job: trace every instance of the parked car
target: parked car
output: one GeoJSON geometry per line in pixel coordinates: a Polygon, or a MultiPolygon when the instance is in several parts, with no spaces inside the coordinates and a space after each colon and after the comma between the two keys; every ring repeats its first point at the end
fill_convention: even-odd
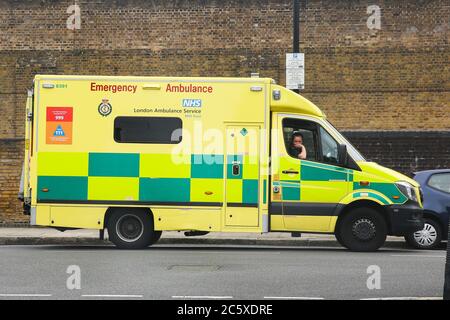
{"type": "Polygon", "coordinates": [[[423,249],[433,249],[440,245],[442,240],[447,240],[448,236],[448,227],[450,215],[450,169],[441,169],[437,170],[431,170],[416,172],[414,178],[421,186],[423,194],[424,218],[425,225],[423,230],[411,233],[405,236],[407,243],[416,248],[423,249]]]}

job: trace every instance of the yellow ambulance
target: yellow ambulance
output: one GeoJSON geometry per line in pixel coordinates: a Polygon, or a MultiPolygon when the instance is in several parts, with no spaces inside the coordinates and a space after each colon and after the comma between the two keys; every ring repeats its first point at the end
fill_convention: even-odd
{"type": "Polygon", "coordinates": [[[30,215],[31,225],[48,226],[63,230],[77,228],[107,230],[110,240],[120,248],[142,248],[157,242],[163,231],[172,230],[185,231],[186,235],[201,235],[211,232],[245,232],[260,233],[275,232],[335,234],[341,244],[353,251],[373,251],[383,245],[387,235],[403,235],[423,228],[420,185],[406,176],[367,160],[332,125],[321,110],[310,101],[266,78],[125,77],[93,76],[37,75],[27,100],[25,159],[19,198],[23,200],[25,213],[30,215]]]}

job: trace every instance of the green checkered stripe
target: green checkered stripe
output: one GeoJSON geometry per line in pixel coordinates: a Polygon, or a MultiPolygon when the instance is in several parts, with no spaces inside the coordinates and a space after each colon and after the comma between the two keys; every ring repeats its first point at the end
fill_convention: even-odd
{"type": "Polygon", "coordinates": [[[274,186],[282,187],[282,200],[287,201],[299,201],[303,200],[308,201],[307,199],[302,199],[302,183],[318,181],[319,182],[346,181],[350,183],[348,192],[357,191],[353,193],[353,198],[370,197],[377,199],[384,204],[391,204],[385,199],[388,198],[392,203],[399,204],[404,203],[407,199],[396,186],[394,183],[372,182],[367,186],[360,186],[358,181],[354,181],[354,175],[353,170],[320,163],[307,161],[303,160],[301,164],[297,167],[290,165],[299,170],[300,174],[297,178],[288,180],[282,180],[278,182],[274,182],[274,186]],[[386,198],[379,195],[383,194],[386,198]],[[398,198],[396,200],[394,196],[398,198]]]}
{"type": "Polygon", "coordinates": [[[228,202],[255,206],[258,202],[258,173],[254,164],[247,164],[245,158],[241,155],[234,155],[228,156],[227,181],[224,185],[224,155],[202,155],[198,154],[181,156],[178,163],[169,154],[103,153],[38,153],[38,201],[129,201],[149,203],[211,204],[218,205],[223,203],[224,186],[226,189],[228,202]],[[239,174],[233,176],[232,171],[233,160],[240,165],[239,174]]]}
{"type": "Polygon", "coordinates": [[[279,186],[282,190],[282,201],[300,201],[302,200],[309,201],[309,199],[303,199],[302,194],[302,184],[318,182],[342,181],[346,182],[353,181],[353,174],[352,170],[321,163],[302,160],[301,164],[297,164],[297,162],[291,162],[289,158],[286,160],[290,163],[286,163],[283,167],[287,167],[298,170],[299,174],[290,179],[284,179],[278,182],[274,182],[274,186],[279,186]]]}

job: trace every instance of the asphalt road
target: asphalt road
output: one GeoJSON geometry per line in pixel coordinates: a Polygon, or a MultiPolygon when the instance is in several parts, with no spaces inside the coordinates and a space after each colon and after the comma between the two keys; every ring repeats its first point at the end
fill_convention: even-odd
{"type": "MultiPolygon", "coordinates": [[[[353,253],[341,248],[304,248],[233,246],[177,246],[159,245],[142,251],[122,251],[110,246],[0,246],[0,299],[213,299],[351,299],[415,297],[437,298],[442,297],[443,280],[445,263],[445,251],[428,251],[383,249],[374,253],[353,253]],[[368,289],[367,280],[372,274],[367,273],[369,266],[379,266],[381,289],[368,289]],[[76,272],[68,275],[67,270],[70,265],[79,266],[81,289],[67,289],[67,283],[77,286],[76,272]]],[[[372,272],[378,267],[371,267],[372,272]]]]}

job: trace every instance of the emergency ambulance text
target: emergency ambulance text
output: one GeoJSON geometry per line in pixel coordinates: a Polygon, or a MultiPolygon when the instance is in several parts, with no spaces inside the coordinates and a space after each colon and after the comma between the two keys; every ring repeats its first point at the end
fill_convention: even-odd
{"type": "Polygon", "coordinates": [[[137,87],[137,85],[104,85],[96,84],[95,82],[91,82],[90,86],[90,90],[93,91],[102,91],[115,93],[118,92],[127,92],[136,93],[137,87]]]}

